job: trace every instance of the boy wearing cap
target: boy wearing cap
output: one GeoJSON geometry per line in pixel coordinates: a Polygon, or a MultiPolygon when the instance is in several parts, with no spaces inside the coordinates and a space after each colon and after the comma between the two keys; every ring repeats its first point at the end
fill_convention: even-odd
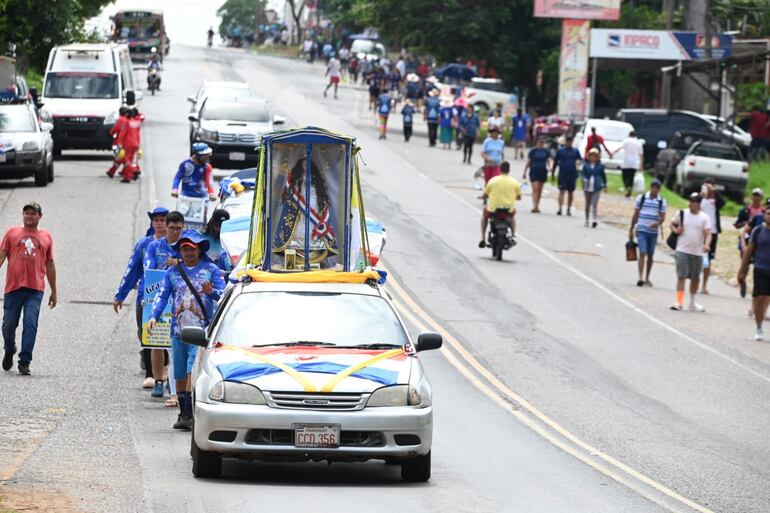
{"type": "Polygon", "coordinates": [[[678,235],[675,253],[676,269],[678,279],[677,284],[676,303],[671,306],[672,310],[680,311],[684,309],[685,284],[686,280],[690,279],[690,311],[704,312],[705,308],[695,301],[698,290],[700,275],[703,264],[703,254],[710,250],[711,230],[711,223],[708,216],[701,211],[701,196],[695,191],[689,197],[689,210],[681,211],[671,222],[671,231],[678,235]]]}
{"type": "Polygon", "coordinates": [[[21,346],[18,363],[18,370],[21,375],[30,375],[29,368],[36,339],[40,307],[45,289],[46,276],[52,291],[47,305],[53,309],[57,303],[56,273],[53,258],[53,244],[51,235],[47,231],[37,228],[42,215],[42,208],[37,202],[30,202],[23,206],[23,226],[9,227],[0,243],[0,267],[8,259],[8,266],[4,299],[4,314],[2,328],[4,344],[3,370],[10,370],[13,363],[13,357],[16,352],[15,333],[23,311],[23,326],[21,346]]]}
{"type": "MultiPolygon", "coordinates": [[[[166,208],[159,207],[147,213],[152,225],[147,235],[139,240],[135,246],[121,281],[114,296],[113,308],[116,313],[120,311],[126,298],[132,289],[136,288],[137,292],[135,308],[138,340],[142,340],[142,319],[144,292],[143,280],[144,276],[144,264],[147,248],[151,243],[166,236],[166,217],[169,212],[166,208]]],[[[164,352],[150,349],[143,349],[142,354],[145,371],[145,377],[143,388],[154,388],[151,396],[156,397],[163,397],[163,392],[162,380],[164,364],[164,352]]]]}
{"type": "Polygon", "coordinates": [[[649,192],[640,194],[635,201],[635,208],[629,232],[629,240],[633,240],[635,232],[639,248],[638,275],[637,286],[652,286],[650,275],[653,264],[653,257],[660,227],[665,221],[667,206],[665,199],[660,196],[661,182],[656,179],[651,184],[649,192]]]}
{"type": "Polygon", "coordinates": [[[218,267],[205,256],[210,244],[197,231],[186,231],[174,246],[181,256],[182,263],[168,269],[153,307],[152,314],[148,324],[148,330],[152,330],[170,299],[172,306],[172,318],[171,322],[173,373],[175,377],[180,413],[173,429],[191,430],[193,405],[192,401],[190,377],[197,353],[197,346],[186,344],[181,341],[181,328],[191,326],[207,327],[214,312],[218,300],[225,288],[224,280],[218,267]],[[186,275],[194,290],[188,286],[182,272],[186,275]]]}
{"type": "Polygon", "coordinates": [[[485,184],[494,177],[500,175],[500,165],[504,159],[504,142],[500,136],[499,130],[494,126],[489,129],[489,134],[482,145],[481,155],[484,161],[484,166],[483,170],[484,174],[485,184]]]}

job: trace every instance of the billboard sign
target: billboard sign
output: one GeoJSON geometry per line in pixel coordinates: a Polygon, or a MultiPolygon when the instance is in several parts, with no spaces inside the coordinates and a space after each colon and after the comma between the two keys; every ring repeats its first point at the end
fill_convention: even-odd
{"type": "MultiPolygon", "coordinates": [[[[685,61],[706,59],[706,39],[702,33],[690,32],[678,32],[647,30],[613,29],[592,29],[590,41],[590,58],[606,58],[685,61]]],[[[716,59],[730,57],[732,53],[732,37],[724,34],[715,34],[712,38],[712,57],[716,59]]]]}
{"type": "Polygon", "coordinates": [[[565,19],[562,23],[562,35],[559,80],[558,114],[574,118],[581,118],[585,115],[587,103],[587,88],[589,53],[590,21],[586,20],[565,19]]]}
{"type": "Polygon", "coordinates": [[[620,17],[620,0],[535,0],[534,5],[534,17],[559,18],[579,19],[592,20],[618,20],[620,17]]]}

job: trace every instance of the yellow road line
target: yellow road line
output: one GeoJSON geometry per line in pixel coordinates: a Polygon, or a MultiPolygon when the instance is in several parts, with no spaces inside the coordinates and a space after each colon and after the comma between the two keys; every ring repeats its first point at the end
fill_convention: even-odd
{"type": "Polygon", "coordinates": [[[714,513],[713,511],[674,491],[662,484],[637,471],[584,441],[563,427],[511,389],[485,367],[450,333],[415,302],[391,274],[388,278],[387,284],[394,290],[398,299],[394,303],[399,312],[423,331],[426,325],[442,335],[443,339],[457,352],[462,361],[445,347],[441,351],[442,355],[465,377],[483,393],[543,438],[601,473],[672,513],[682,513],[679,509],[650,494],[612,469],[595,461],[588,456],[596,457],[625,474],[677,502],[700,513],[714,513]],[[573,445],[569,445],[560,440],[531,418],[503,399],[499,394],[507,397],[573,445]],[[470,371],[468,365],[487,380],[497,393],[470,371]],[[587,455],[576,449],[581,448],[587,455]],[[400,301],[410,308],[405,308],[400,301]]]}

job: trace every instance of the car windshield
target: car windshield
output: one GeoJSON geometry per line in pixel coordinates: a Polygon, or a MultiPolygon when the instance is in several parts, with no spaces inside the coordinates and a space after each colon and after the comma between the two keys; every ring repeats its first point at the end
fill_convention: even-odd
{"type": "Polygon", "coordinates": [[[30,112],[25,108],[5,108],[0,110],[0,133],[36,132],[36,128],[34,120],[30,112]]]}
{"type": "Polygon", "coordinates": [[[118,78],[116,74],[104,73],[58,72],[60,73],[48,73],[45,81],[44,96],[48,98],[104,99],[119,98],[118,78]]]}
{"type": "MultiPolygon", "coordinates": [[[[595,125],[597,134],[601,136],[606,140],[613,141],[621,141],[628,137],[631,129],[629,127],[613,125],[595,125]]],[[[591,127],[589,126],[586,130],[587,135],[591,133],[591,127]]]]}
{"type": "Polygon", "coordinates": [[[351,52],[356,53],[361,53],[378,55],[382,55],[382,51],[380,47],[378,47],[374,41],[370,40],[358,39],[360,40],[354,40],[351,47],[351,52]]]}
{"type": "Polygon", "coordinates": [[[245,347],[310,341],[347,346],[375,343],[401,345],[408,343],[406,333],[389,304],[382,297],[348,293],[296,292],[277,291],[245,293],[238,296],[226,312],[216,339],[221,343],[245,347]]]}
{"type": "Polygon", "coordinates": [[[734,148],[730,146],[718,144],[701,144],[694,149],[693,154],[696,156],[700,156],[718,159],[729,160],[742,160],[740,153],[734,148]]]}
{"type": "Polygon", "coordinates": [[[228,120],[248,122],[269,122],[270,118],[265,104],[243,103],[224,103],[218,102],[204,105],[201,115],[201,119],[214,120],[228,120]]]}

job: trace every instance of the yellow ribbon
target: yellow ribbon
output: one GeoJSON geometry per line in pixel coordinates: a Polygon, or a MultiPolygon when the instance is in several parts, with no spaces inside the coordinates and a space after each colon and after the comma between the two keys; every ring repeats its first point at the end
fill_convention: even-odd
{"type": "Polygon", "coordinates": [[[221,348],[236,351],[259,361],[277,368],[285,372],[303,386],[304,390],[307,392],[317,392],[317,389],[313,383],[302,376],[302,374],[282,363],[274,360],[263,355],[251,352],[236,346],[224,345],[219,347],[221,348]]]}
{"type": "Polygon", "coordinates": [[[322,387],[321,391],[326,393],[331,392],[339,383],[352,374],[382,360],[385,360],[405,352],[403,348],[398,348],[380,354],[353,366],[347,368],[337,374],[322,387]]]}
{"type": "MultiPolygon", "coordinates": [[[[291,367],[260,354],[251,352],[237,346],[223,345],[218,348],[235,351],[277,368],[286,373],[302,385],[306,392],[314,393],[319,391],[312,382],[307,379],[300,373],[291,367]]],[[[341,371],[333,377],[322,387],[321,392],[327,393],[332,392],[335,387],[342,381],[351,375],[380,361],[385,360],[401,354],[405,352],[403,348],[399,348],[384,352],[369,359],[347,368],[341,371]]]]}

